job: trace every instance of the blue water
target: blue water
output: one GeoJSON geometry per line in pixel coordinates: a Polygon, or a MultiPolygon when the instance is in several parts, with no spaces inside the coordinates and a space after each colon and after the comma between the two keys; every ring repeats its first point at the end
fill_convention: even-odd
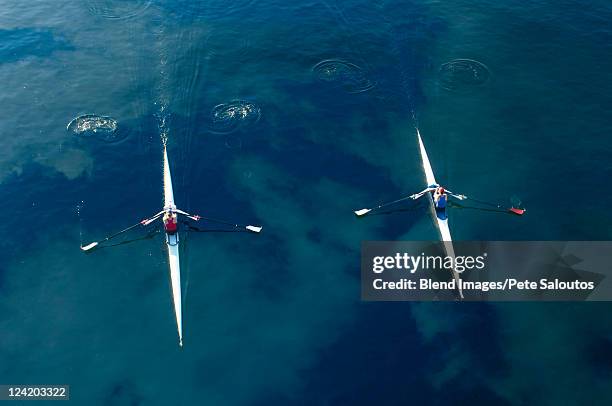
{"type": "Polygon", "coordinates": [[[550,1],[281,1],[61,0],[5,3],[0,11],[0,137],[0,196],[7,215],[2,225],[4,261],[0,267],[0,384],[71,384],[72,404],[154,405],[375,404],[610,404],[612,400],[612,322],[608,304],[362,303],[359,298],[359,249],[361,240],[436,239],[425,202],[402,206],[394,213],[357,220],[352,210],[421,190],[424,183],[413,126],[420,128],[439,181],[453,191],[506,203],[519,198],[528,211],[522,218],[454,207],[449,214],[454,237],[461,240],[606,240],[612,237],[610,212],[611,132],[612,7],[608,2],[550,1]],[[163,237],[153,228],[125,237],[133,241],[83,255],[78,247],[154,214],[161,206],[162,139],[167,139],[177,204],[186,211],[264,226],[264,234],[184,232],[181,247],[185,348],[178,348],[163,237]],[[114,118],[118,127],[114,133],[66,130],[71,120],[87,114],[114,118]],[[473,61],[445,65],[460,58],[473,61]]]}

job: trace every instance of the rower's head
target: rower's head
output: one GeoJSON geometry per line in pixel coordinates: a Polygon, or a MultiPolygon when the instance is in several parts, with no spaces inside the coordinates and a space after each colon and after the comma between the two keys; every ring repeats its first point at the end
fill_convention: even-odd
{"type": "Polygon", "coordinates": [[[440,186],[438,189],[438,193],[440,194],[444,194],[445,193],[445,189],[444,188],[440,186]]]}

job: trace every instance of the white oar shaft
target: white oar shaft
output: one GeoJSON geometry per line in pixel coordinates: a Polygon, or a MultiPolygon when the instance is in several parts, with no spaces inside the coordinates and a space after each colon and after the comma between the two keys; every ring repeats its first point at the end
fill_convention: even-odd
{"type": "Polygon", "coordinates": [[[428,189],[424,190],[424,191],[389,202],[381,204],[373,208],[366,208],[353,211],[359,217],[366,215],[372,211],[380,209],[400,202],[406,200],[411,199],[416,200],[424,194],[430,190],[428,189]]]}
{"type": "Polygon", "coordinates": [[[163,212],[158,213],[152,217],[151,217],[124,229],[105,238],[99,241],[88,244],[79,248],[84,251],[88,251],[97,246],[101,243],[107,241],[133,229],[139,226],[145,226],[149,224],[160,216],[163,212]]]}
{"type": "Polygon", "coordinates": [[[216,222],[216,223],[228,225],[238,229],[244,229],[256,233],[260,233],[262,229],[262,226],[246,225],[247,226],[237,224],[224,220],[217,219],[205,217],[197,215],[192,215],[188,213],[181,210],[176,210],[177,213],[185,215],[190,218],[197,221],[201,219],[212,222],[216,222]]]}

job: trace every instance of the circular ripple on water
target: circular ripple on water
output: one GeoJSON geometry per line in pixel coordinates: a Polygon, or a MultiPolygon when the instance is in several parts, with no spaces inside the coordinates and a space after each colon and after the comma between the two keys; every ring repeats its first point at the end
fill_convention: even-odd
{"type": "Polygon", "coordinates": [[[341,88],[350,93],[359,93],[367,91],[375,87],[376,83],[369,79],[365,71],[359,66],[349,62],[335,59],[329,59],[317,63],[312,69],[313,72],[320,81],[337,84],[341,88]]]}
{"type": "Polygon", "coordinates": [[[261,114],[260,108],[255,104],[251,102],[242,100],[235,100],[228,103],[220,104],[214,107],[211,114],[211,118],[212,124],[211,131],[216,133],[225,134],[234,132],[245,126],[253,124],[259,121],[261,114]]]}
{"type": "Polygon", "coordinates": [[[461,91],[476,86],[484,85],[490,78],[490,72],[487,66],[482,63],[475,60],[467,59],[456,59],[441,65],[439,70],[440,76],[440,84],[443,89],[451,91],[461,91]]]}
{"type": "Polygon", "coordinates": [[[151,4],[153,0],[87,0],[90,12],[95,15],[108,19],[127,19],[135,17],[142,14],[151,4]]]}
{"type": "Polygon", "coordinates": [[[80,137],[85,138],[95,138],[105,142],[112,143],[120,141],[126,138],[128,134],[126,132],[120,131],[117,121],[111,117],[92,114],[86,114],[77,117],[70,121],[67,126],[67,130],[80,137]]]}

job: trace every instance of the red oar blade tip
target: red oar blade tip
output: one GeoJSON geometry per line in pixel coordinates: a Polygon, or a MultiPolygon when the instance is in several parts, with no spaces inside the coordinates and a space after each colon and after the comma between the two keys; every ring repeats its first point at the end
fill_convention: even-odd
{"type": "Polygon", "coordinates": [[[509,211],[517,215],[523,215],[526,211],[526,209],[512,208],[510,208],[509,211]]]}

